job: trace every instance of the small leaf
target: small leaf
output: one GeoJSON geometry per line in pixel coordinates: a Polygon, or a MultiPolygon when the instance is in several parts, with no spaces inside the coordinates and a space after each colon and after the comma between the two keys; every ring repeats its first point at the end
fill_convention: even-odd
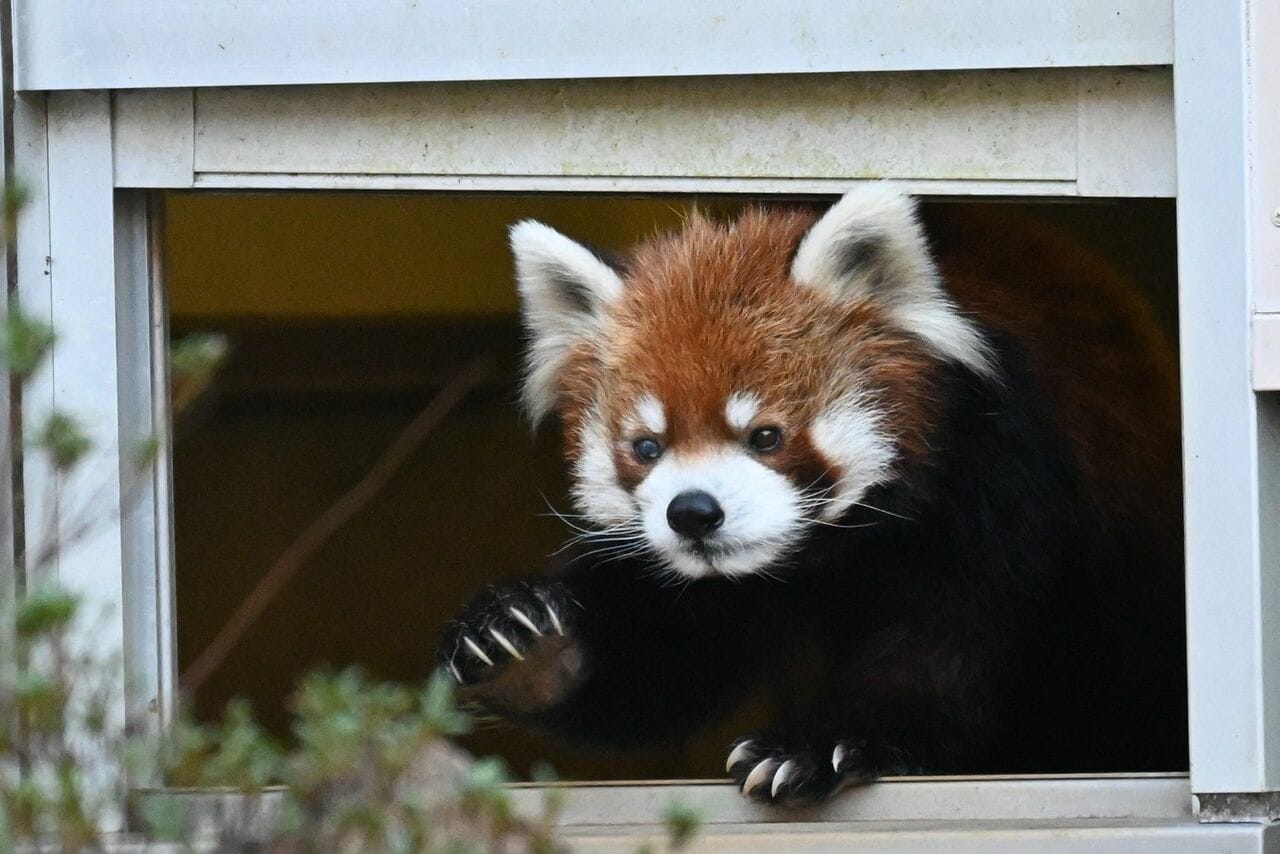
{"type": "Polygon", "coordinates": [[[11,222],[19,211],[26,205],[30,195],[29,189],[24,184],[10,180],[4,188],[4,212],[7,222],[11,222]]]}
{"type": "Polygon", "coordinates": [[[420,699],[424,721],[436,733],[443,736],[455,736],[465,734],[472,729],[471,717],[457,708],[454,692],[454,682],[444,671],[438,669],[432,675],[420,699]]]}
{"type": "Polygon", "coordinates": [[[158,456],[162,445],[162,438],[160,433],[154,433],[137,443],[133,450],[132,456],[134,465],[140,469],[144,469],[154,463],[158,456]]]}
{"type": "Polygon", "coordinates": [[[176,842],[183,841],[186,834],[186,809],[180,799],[168,793],[159,792],[142,795],[139,804],[139,812],[144,831],[150,839],[163,842],[176,842]]]}
{"type": "Polygon", "coordinates": [[[36,436],[35,444],[49,453],[55,468],[63,472],[68,471],[87,454],[92,447],[91,441],[77,422],[69,416],[55,412],[48,417],[43,427],[36,436]]]}
{"type": "Polygon", "coordinates": [[[688,845],[695,835],[701,823],[701,815],[690,805],[681,801],[673,801],[668,805],[663,817],[664,823],[667,829],[670,848],[678,850],[688,845]]]}
{"type": "Polygon", "coordinates": [[[209,374],[222,363],[229,351],[226,336],[215,334],[193,334],[173,343],[170,350],[170,371],[176,379],[184,380],[196,378],[209,374]]]}
{"type": "Polygon", "coordinates": [[[63,723],[63,713],[66,703],[66,695],[61,686],[54,678],[43,673],[30,671],[19,671],[13,678],[13,693],[17,708],[24,717],[27,725],[45,731],[60,729],[63,723]]]}
{"type": "Polygon", "coordinates": [[[0,353],[11,371],[21,379],[25,379],[37,369],[55,342],[55,333],[49,325],[23,314],[15,302],[11,301],[4,325],[3,340],[0,344],[0,353]]]}
{"type": "Polygon", "coordinates": [[[50,634],[65,628],[74,618],[79,606],[79,597],[56,586],[46,586],[34,590],[23,599],[19,606],[16,617],[16,628],[19,636],[28,639],[50,634]]]}

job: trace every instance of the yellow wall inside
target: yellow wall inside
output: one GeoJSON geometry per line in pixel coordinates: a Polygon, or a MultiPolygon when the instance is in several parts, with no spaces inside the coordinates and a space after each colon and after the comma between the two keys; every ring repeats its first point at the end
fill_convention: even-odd
{"type": "MultiPolygon", "coordinates": [[[[479,193],[170,193],[165,240],[170,309],[175,318],[352,319],[510,314],[517,309],[511,261],[506,243],[506,227],[522,218],[537,218],[578,239],[608,250],[620,250],[649,234],[677,226],[684,211],[694,205],[713,214],[723,214],[754,200],[737,197],[483,194],[479,193]]],[[[1173,329],[1176,310],[1173,211],[1169,200],[1137,200],[1117,203],[1026,204],[1027,214],[1058,223],[1105,256],[1149,291],[1168,326],[1173,329]]]]}
{"type": "MultiPolygon", "coordinates": [[[[683,201],[655,198],[621,200],[602,196],[547,196],[464,194],[225,194],[195,193],[168,196],[166,239],[170,310],[175,317],[354,318],[512,313],[517,307],[505,226],[530,216],[602,248],[622,248],[644,234],[678,224],[683,201]]],[[[704,206],[718,211],[731,205],[713,201],[704,206]]]]}

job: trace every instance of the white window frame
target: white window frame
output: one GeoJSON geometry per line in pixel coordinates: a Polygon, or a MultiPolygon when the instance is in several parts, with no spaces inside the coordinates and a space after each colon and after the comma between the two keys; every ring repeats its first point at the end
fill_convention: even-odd
{"type": "MultiPolygon", "coordinates": [[[[22,401],[28,425],[52,408],[77,413],[90,425],[98,448],[81,482],[61,483],[32,465],[22,472],[27,538],[60,523],[41,512],[70,506],[87,489],[107,489],[119,513],[56,564],[59,579],[118,614],[92,642],[124,653],[122,705],[164,727],[175,695],[170,482],[166,456],[151,482],[129,485],[126,449],[167,420],[165,317],[155,246],[158,189],[445,189],[833,192],[862,177],[897,177],[921,194],[1108,197],[1176,195],[1178,207],[1192,769],[1183,810],[1135,806],[1130,824],[1147,818],[1187,842],[1213,838],[1226,845],[1280,844],[1262,825],[1189,829],[1194,791],[1204,820],[1252,820],[1280,813],[1280,549],[1274,523],[1280,504],[1280,348],[1280,230],[1271,217],[1280,204],[1280,156],[1276,155],[1280,61],[1262,46],[1280,42],[1280,9],[1265,0],[1027,1],[992,30],[989,3],[956,0],[980,26],[944,32],[903,3],[862,0],[848,13],[895,53],[839,42],[839,26],[806,43],[796,21],[828,19],[851,4],[805,2],[797,15],[775,16],[786,4],[740,3],[721,11],[736,23],[774,26],[766,52],[740,32],[741,51],[701,56],[670,23],[711,26],[722,12],[675,3],[648,4],[656,25],[617,34],[598,1],[567,4],[582,15],[574,52],[564,43],[565,19],[530,22],[500,4],[420,4],[479,15],[467,38],[437,40],[435,53],[374,49],[373,39],[397,24],[416,34],[442,25],[430,15],[405,19],[377,0],[351,0],[362,17],[324,19],[293,0],[269,0],[241,18],[209,0],[116,3],[112,15],[72,14],[73,0],[15,0],[17,51],[13,167],[32,192],[18,224],[16,287],[23,308],[54,324],[63,340],[22,401]],[[1050,129],[1065,115],[1074,134],[1045,139],[1048,161],[1023,150],[954,176],[924,155],[898,162],[842,147],[833,166],[822,167],[781,151],[753,173],[725,160],[707,171],[630,174],[593,165],[551,168],[534,161],[504,172],[497,145],[489,172],[415,161],[394,143],[444,99],[465,106],[467,87],[363,88],[235,89],[246,84],[310,83],[742,73],[919,71],[1137,65],[1164,66],[1021,72],[1074,79],[1072,98],[1034,113],[1050,129]],[[351,112],[340,107],[354,92],[367,96],[372,113],[401,121],[380,127],[391,143],[353,167],[321,165],[327,134],[351,112]],[[219,135],[233,119],[266,139],[285,136],[265,160],[219,135]],[[516,25],[542,35],[508,63],[516,25]],[[342,57],[316,50],[317,39],[341,29],[342,57]],[[284,47],[253,40],[264,24],[253,15],[268,15],[267,33],[292,40],[284,47]],[[281,103],[308,108],[271,124],[281,103]],[[1103,15],[1118,16],[1126,26],[1108,29],[1103,15]]],[[[1008,797],[1043,806],[1039,816],[1068,823],[1086,819],[1045,805],[1046,788],[1018,780],[1008,797]]],[[[601,109],[598,94],[623,85],[602,81],[598,87],[565,85],[573,110],[601,109]]],[[[963,144],[964,114],[938,110],[936,126],[963,144]]],[[[679,89],[695,105],[725,81],[713,79],[679,89]]],[[[754,817],[716,801],[725,826],[754,817]]],[[[998,783],[987,780],[953,782],[981,794],[998,783]]],[[[1167,794],[1170,783],[1134,779],[1136,785],[1167,794]]],[[[690,110],[694,133],[715,111],[690,110]]],[[[531,136],[554,150],[553,127],[531,136]]],[[[893,117],[894,104],[872,105],[871,115],[893,117]]],[[[1017,810],[996,819],[1031,827],[1017,810]]],[[[1096,846],[1090,830],[1070,844],[1096,846]]],[[[874,821],[854,807],[852,823],[874,821]]],[[[631,95],[651,84],[631,81],[631,95]]]]}

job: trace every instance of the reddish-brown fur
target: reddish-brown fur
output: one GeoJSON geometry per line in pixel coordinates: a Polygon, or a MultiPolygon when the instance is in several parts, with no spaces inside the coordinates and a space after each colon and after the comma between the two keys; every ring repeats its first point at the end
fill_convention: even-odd
{"type": "MultiPolygon", "coordinates": [[[[756,423],[780,426],[787,438],[781,451],[767,459],[769,465],[804,484],[840,474],[814,450],[804,430],[818,414],[855,386],[862,386],[894,415],[890,427],[905,454],[922,451],[930,423],[930,380],[937,363],[918,341],[890,327],[874,303],[847,304],[815,290],[796,287],[787,270],[797,243],[816,218],[808,212],[751,209],[731,224],[716,223],[694,214],[683,230],[639,246],[627,259],[623,299],[611,309],[612,335],[602,350],[591,343],[579,345],[564,370],[564,414],[569,455],[576,456],[582,420],[595,407],[601,408],[611,435],[626,440],[623,423],[643,397],[652,394],[665,405],[668,426],[666,443],[675,450],[693,453],[738,438],[723,417],[727,398],[735,392],[753,392],[763,399],[756,423]]],[[[615,459],[623,485],[633,485],[643,477],[643,468],[619,443],[615,459]]]]}
{"type": "MultiPolygon", "coordinates": [[[[694,213],[681,231],[641,244],[627,257],[623,300],[612,309],[613,333],[602,352],[590,343],[579,344],[564,371],[564,414],[569,457],[577,456],[579,432],[587,411],[599,406],[611,436],[626,440],[622,423],[645,394],[655,394],[667,410],[669,447],[692,451],[735,438],[723,418],[725,400],[735,391],[754,391],[765,400],[758,422],[779,424],[789,436],[783,450],[768,463],[799,481],[832,471],[807,442],[804,427],[856,382],[867,388],[891,417],[888,426],[906,458],[925,451],[934,413],[930,379],[938,364],[920,342],[892,328],[873,302],[842,303],[818,291],[795,286],[787,270],[798,242],[817,217],[810,212],[750,209],[733,223],[716,223],[694,213]]],[[[989,328],[1008,333],[1024,346],[1093,494],[1107,497],[1120,521],[1134,513],[1178,519],[1179,488],[1176,371],[1172,350],[1125,278],[1057,233],[1022,216],[942,208],[925,217],[946,289],[962,310],[989,328]]],[[[644,471],[620,445],[615,458],[623,485],[638,483],[644,471]]]]}
{"type": "MultiPolygon", "coordinates": [[[[896,444],[895,467],[831,525],[808,528],[779,574],[733,579],[702,575],[677,592],[654,581],[651,555],[574,559],[558,578],[490,592],[473,603],[445,642],[450,655],[497,624],[514,634],[509,605],[535,609],[572,603],[586,676],[555,705],[528,718],[555,731],[620,745],[694,731],[760,685],[779,688],[792,700],[796,660],[815,660],[813,695],[770,729],[746,737],[731,753],[730,772],[755,798],[790,801],[825,797],[844,781],[908,772],[1163,770],[1186,767],[1177,390],[1172,350],[1128,281],[1062,236],[1017,212],[942,205],[925,211],[924,220],[946,293],[990,343],[993,375],[938,331],[965,334],[923,283],[875,275],[921,267],[907,262],[867,272],[866,264],[917,259],[885,241],[861,258],[847,245],[848,280],[797,285],[789,276],[797,245],[817,218],[809,212],[751,210],[729,224],[692,216],[684,229],[635,248],[623,268],[621,295],[559,365],[557,397],[571,460],[583,451],[602,423],[623,486],[658,483],[629,447],[650,395],[664,406],[663,442],[681,458],[743,438],[726,422],[725,403],[734,392],[755,393],[762,403],[754,424],[779,425],[786,438],[780,450],[756,458],[801,486],[840,475],[817,449],[810,425],[850,390],[896,444]],[[750,786],[766,759],[800,771],[771,786],[750,786]],[[917,300],[881,305],[885,288],[915,286],[917,300]],[[831,294],[841,288],[871,295],[843,300],[831,294]]],[[[852,465],[885,453],[855,436],[850,450],[825,442],[852,465]]],[[[458,679],[489,678],[463,657],[458,679]]],[[[679,534],[665,497],[642,510],[657,508],[679,534]]]]}

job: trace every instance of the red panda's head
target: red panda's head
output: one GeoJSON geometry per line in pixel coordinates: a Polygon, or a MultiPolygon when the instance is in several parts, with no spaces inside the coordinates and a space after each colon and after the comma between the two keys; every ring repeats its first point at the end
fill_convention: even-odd
{"type": "Polygon", "coordinates": [[[913,455],[925,454],[936,402],[930,398],[931,379],[944,361],[956,362],[981,373],[990,370],[988,349],[978,329],[959,313],[941,287],[911,199],[879,183],[850,192],[818,220],[807,213],[753,210],[724,225],[694,216],[677,232],[634,248],[619,270],[558,232],[528,220],[510,231],[529,342],[524,400],[535,421],[554,411],[562,415],[576,501],[582,513],[610,533],[632,536],[672,570],[690,577],[763,572],[794,548],[814,526],[833,523],[913,455]]]}

